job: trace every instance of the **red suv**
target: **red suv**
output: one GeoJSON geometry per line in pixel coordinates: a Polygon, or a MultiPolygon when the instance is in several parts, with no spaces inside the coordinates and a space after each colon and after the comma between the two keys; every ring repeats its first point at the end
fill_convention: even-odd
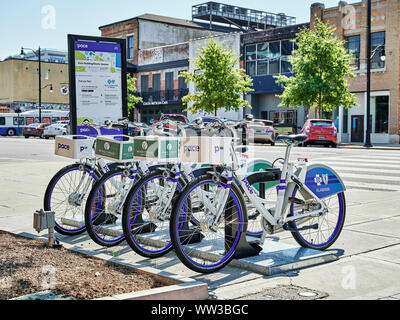
{"type": "Polygon", "coordinates": [[[310,145],[324,145],[327,147],[331,146],[335,148],[337,147],[337,129],[334,124],[332,120],[308,120],[301,131],[301,134],[304,134],[308,136],[308,140],[305,141],[303,145],[305,146],[310,145]]]}

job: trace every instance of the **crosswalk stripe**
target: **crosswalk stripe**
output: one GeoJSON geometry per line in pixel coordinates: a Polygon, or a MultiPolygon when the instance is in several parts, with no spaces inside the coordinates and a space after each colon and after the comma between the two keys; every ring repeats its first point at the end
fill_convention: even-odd
{"type": "Polygon", "coordinates": [[[349,179],[357,179],[366,180],[383,181],[388,183],[392,183],[396,185],[400,185],[400,178],[398,177],[388,177],[386,176],[384,177],[376,175],[369,175],[367,176],[359,174],[341,173],[339,172],[340,177],[344,180],[349,179]]]}
{"type": "Polygon", "coordinates": [[[393,161],[383,161],[379,159],[367,159],[363,160],[351,159],[334,159],[334,160],[332,158],[328,159],[325,159],[325,161],[329,161],[330,162],[335,161],[339,162],[350,163],[354,164],[354,165],[367,163],[374,164],[388,164],[397,165],[400,169],[400,160],[399,162],[393,161]]]}
{"type": "MultiPolygon", "coordinates": [[[[373,169],[378,167],[377,166],[377,164],[367,163],[356,163],[349,161],[344,162],[340,160],[329,160],[325,161],[317,161],[320,163],[328,164],[334,168],[335,167],[344,166],[353,168],[356,170],[360,168],[369,168],[373,169]]],[[[381,168],[396,169],[400,170],[400,165],[394,164],[380,164],[382,165],[377,168],[381,168]]]]}
{"type": "MultiPolygon", "coordinates": [[[[399,151],[399,156],[395,157],[386,157],[382,156],[378,158],[381,159],[385,161],[387,161],[400,162],[400,153],[399,151]]],[[[361,156],[355,156],[357,157],[352,157],[348,159],[353,159],[358,160],[356,159],[365,160],[370,160],[371,158],[371,156],[359,157],[361,156]]]]}
{"type": "Polygon", "coordinates": [[[375,172],[359,170],[355,171],[354,169],[348,168],[343,169],[337,168],[335,168],[336,171],[342,175],[345,174],[354,174],[358,175],[362,177],[364,176],[371,177],[372,175],[378,178],[379,179],[384,179],[387,177],[392,177],[398,179],[396,180],[400,180],[400,171],[396,172],[395,172],[388,170],[382,171],[384,170],[379,170],[379,172],[376,170],[373,171],[375,172]]]}
{"type": "Polygon", "coordinates": [[[393,191],[400,191],[400,186],[389,185],[385,184],[374,184],[358,182],[344,182],[345,185],[347,189],[365,189],[374,190],[393,191]]]}

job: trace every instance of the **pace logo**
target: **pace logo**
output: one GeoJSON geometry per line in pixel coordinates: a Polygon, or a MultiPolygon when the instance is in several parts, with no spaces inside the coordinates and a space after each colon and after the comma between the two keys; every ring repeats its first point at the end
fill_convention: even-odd
{"type": "Polygon", "coordinates": [[[184,148],[184,152],[200,152],[200,146],[190,145],[185,145],[184,148]]]}
{"type": "Polygon", "coordinates": [[[58,144],[58,149],[61,149],[69,151],[70,150],[70,146],[68,145],[62,144],[58,144]]]}
{"type": "Polygon", "coordinates": [[[324,185],[328,185],[329,183],[329,175],[327,174],[323,174],[322,176],[319,174],[317,174],[314,180],[314,182],[318,185],[316,186],[320,186],[324,184],[324,185]]]}
{"type": "Polygon", "coordinates": [[[89,149],[88,148],[87,146],[84,146],[80,147],[80,152],[83,152],[89,149]]]}
{"type": "Polygon", "coordinates": [[[215,153],[217,153],[223,151],[224,151],[224,147],[222,146],[215,146],[215,153]]]}
{"type": "Polygon", "coordinates": [[[254,194],[253,188],[251,186],[247,179],[246,178],[242,180],[250,193],[250,194],[254,194]]]}

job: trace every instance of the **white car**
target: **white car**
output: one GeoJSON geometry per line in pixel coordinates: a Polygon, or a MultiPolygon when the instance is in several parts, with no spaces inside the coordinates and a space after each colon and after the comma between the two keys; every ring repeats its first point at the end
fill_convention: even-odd
{"type": "Polygon", "coordinates": [[[56,136],[63,135],[68,135],[69,133],[69,126],[66,124],[55,124],[51,125],[45,129],[43,135],[45,139],[49,139],[51,137],[55,138],[56,136]]]}

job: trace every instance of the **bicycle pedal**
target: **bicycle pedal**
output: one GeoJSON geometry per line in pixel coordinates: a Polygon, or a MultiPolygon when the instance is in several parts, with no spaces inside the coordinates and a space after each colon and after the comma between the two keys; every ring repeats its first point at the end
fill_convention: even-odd
{"type": "Polygon", "coordinates": [[[289,202],[291,202],[295,204],[301,205],[305,205],[306,204],[305,201],[294,197],[290,198],[289,197],[289,202]]]}

